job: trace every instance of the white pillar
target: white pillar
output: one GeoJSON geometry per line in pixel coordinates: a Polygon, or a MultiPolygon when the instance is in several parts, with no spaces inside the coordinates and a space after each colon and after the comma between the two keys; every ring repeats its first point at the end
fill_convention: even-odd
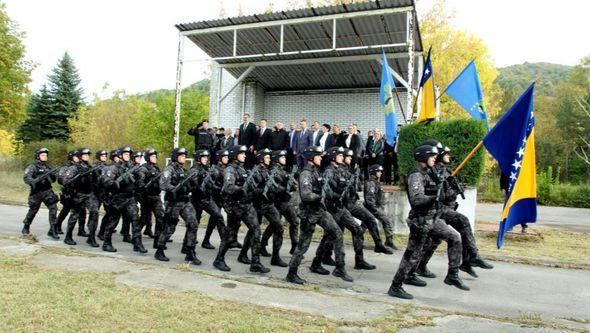
{"type": "Polygon", "coordinates": [[[183,62],[184,48],[184,36],[179,34],[178,52],[177,61],[176,84],[175,106],[174,119],[174,136],[173,143],[175,149],[179,146],[180,117],[181,107],[181,93],[182,89],[181,85],[182,73],[183,62]]]}

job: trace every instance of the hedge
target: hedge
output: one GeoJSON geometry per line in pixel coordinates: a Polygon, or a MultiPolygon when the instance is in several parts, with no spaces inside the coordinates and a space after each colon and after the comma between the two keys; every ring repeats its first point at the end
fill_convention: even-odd
{"type": "MultiPolygon", "coordinates": [[[[487,132],[485,122],[477,120],[453,120],[442,122],[433,122],[425,124],[413,124],[402,127],[399,136],[398,161],[400,170],[400,174],[404,183],[409,172],[415,167],[416,163],[413,156],[414,149],[427,139],[435,139],[451,149],[452,162],[450,167],[455,168],[479,142],[487,132]]],[[[478,151],[464,168],[459,172],[459,177],[464,184],[471,186],[475,186],[479,185],[484,169],[485,148],[483,148],[478,151]]]]}

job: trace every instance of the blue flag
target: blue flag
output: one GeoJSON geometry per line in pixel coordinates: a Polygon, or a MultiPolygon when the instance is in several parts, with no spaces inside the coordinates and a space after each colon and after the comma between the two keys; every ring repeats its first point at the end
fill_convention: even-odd
{"type": "Polygon", "coordinates": [[[466,110],[473,118],[486,121],[487,126],[489,131],[489,123],[484,104],[484,97],[474,61],[472,60],[465,68],[448,86],[445,91],[445,92],[466,110]]]}
{"type": "Polygon", "coordinates": [[[395,84],[392,76],[389,70],[387,59],[384,52],[383,55],[380,94],[380,104],[385,106],[385,124],[386,142],[393,147],[397,134],[397,119],[395,111],[395,107],[392,90],[395,89],[395,84]]]}
{"type": "Polygon", "coordinates": [[[502,173],[509,176],[509,186],[505,201],[498,233],[497,247],[501,248],[504,236],[513,226],[523,223],[536,223],[537,209],[535,148],[534,135],[533,98],[534,82],[502,117],[483,139],[483,144],[493,157],[497,160],[502,173]]]}

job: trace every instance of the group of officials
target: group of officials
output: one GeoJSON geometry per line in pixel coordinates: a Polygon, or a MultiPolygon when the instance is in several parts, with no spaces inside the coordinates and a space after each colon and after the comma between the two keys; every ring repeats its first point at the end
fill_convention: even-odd
{"type": "MultiPolygon", "coordinates": [[[[35,151],[35,162],[25,169],[24,180],[31,188],[28,201],[29,210],[23,222],[22,234],[29,234],[32,221],[42,202],[49,208],[49,236],[57,240],[63,232],[62,224],[69,212],[64,241],[68,245],[76,245],[73,233],[78,224],[78,236],[85,237],[89,246],[98,247],[97,238],[102,241],[102,251],[116,252],[112,239],[120,220],[123,241],[131,243],[135,252],[148,253],[142,241],[143,235],[153,238],[154,258],[161,261],[170,261],[165,252],[181,217],[186,224],[181,251],[185,256],[185,261],[195,265],[201,265],[196,253],[197,229],[204,210],[210,216],[201,248],[215,250],[209,238],[216,229],[221,241],[212,265],[222,271],[230,271],[225,257],[229,248],[241,248],[236,261],[249,266],[250,272],[265,273],[270,271],[260,260],[260,256],[271,257],[270,265],[288,268],[287,281],[299,284],[306,283],[297,273],[304,255],[309,248],[317,224],[324,232],[310,267],[311,272],[323,275],[331,274],[324,266],[334,266],[332,275],[350,282],[354,281],[346,271],[343,232],[347,229],[352,235],[354,254],[354,270],[372,270],[376,267],[364,259],[364,234],[368,230],[377,253],[392,254],[396,247],[393,242],[393,223],[383,210],[384,198],[381,180],[384,168],[376,163],[367,168],[368,177],[363,178],[353,150],[336,145],[324,150],[321,145],[312,145],[293,152],[299,166],[296,172],[288,170],[289,151],[236,144],[209,150],[197,145],[192,168],[185,168],[188,152],[185,148],[175,148],[170,155],[170,162],[162,172],[157,165],[158,153],[153,149],[135,153],[129,146],[110,151],[101,150],[95,153],[95,164],[90,165],[91,151],[87,147],[68,153],[68,163],[57,170],[47,163],[49,152],[45,147],[35,151]],[[283,261],[281,254],[284,233],[283,218],[289,223],[290,249],[290,263],[283,261]],[[238,240],[238,232],[242,222],[248,229],[242,244],[238,240]],[[63,187],[60,198],[53,192],[51,184],[56,181],[63,187]],[[292,197],[298,191],[300,209],[296,209],[292,197]],[[106,212],[99,226],[99,209],[102,204],[106,212]],[[385,242],[380,238],[379,222],[385,233],[385,242]],[[60,200],[63,207],[58,217],[57,204],[60,200]],[[262,232],[262,218],[269,222],[262,232]],[[272,236],[271,253],[266,250],[272,236]],[[248,168],[248,158],[253,158],[252,167],[248,168]],[[87,213],[88,220],[86,233],[84,221],[87,213]]],[[[462,194],[462,187],[447,166],[450,161],[450,149],[433,140],[428,140],[415,149],[416,168],[410,172],[407,181],[407,192],[411,210],[407,221],[410,231],[408,244],[388,293],[394,297],[413,298],[401,287],[406,284],[422,287],[428,284],[418,276],[429,278],[437,277],[426,266],[438,245],[444,240],[448,245],[449,269],[444,282],[463,290],[469,290],[458,275],[459,269],[477,278],[474,267],[493,268],[479,256],[468,218],[457,212],[456,196],[462,194]]],[[[210,143],[208,131],[195,131],[197,144],[210,143]]],[[[304,128],[299,139],[307,135],[304,128]]],[[[240,128],[241,135],[247,131],[240,128]]]]}

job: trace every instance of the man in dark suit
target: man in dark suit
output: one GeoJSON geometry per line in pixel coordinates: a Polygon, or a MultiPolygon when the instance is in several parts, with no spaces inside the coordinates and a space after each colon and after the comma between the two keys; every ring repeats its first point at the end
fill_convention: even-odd
{"type": "Polygon", "coordinates": [[[289,133],[285,131],[283,123],[279,122],[275,125],[275,131],[270,133],[270,143],[269,148],[273,151],[282,150],[286,150],[289,146],[289,133]]]}
{"type": "Polygon", "coordinates": [[[228,149],[234,145],[234,138],[232,135],[232,130],[229,128],[225,129],[224,130],[224,135],[219,141],[219,149],[228,149]]]}
{"type": "Polygon", "coordinates": [[[259,151],[266,148],[269,148],[270,144],[271,133],[271,129],[267,127],[267,120],[265,119],[261,119],[260,124],[260,128],[257,132],[257,141],[255,149],[257,151],[259,151]]]}
{"type": "Polygon", "coordinates": [[[361,148],[361,141],[359,137],[356,133],[356,130],[353,124],[348,125],[348,132],[344,139],[344,147],[349,149],[353,151],[353,158],[351,163],[351,167],[353,170],[358,162],[358,159],[361,148]]]}
{"type": "Polygon", "coordinates": [[[300,170],[306,165],[307,161],[302,154],[306,147],[314,146],[313,145],[312,137],[313,135],[311,130],[307,128],[307,123],[305,119],[302,119],[300,123],[300,129],[298,135],[296,148],[294,152],[296,156],[298,169],[300,170]]]}
{"type": "Polygon", "coordinates": [[[254,152],[257,141],[256,133],[256,129],[254,124],[250,122],[250,115],[246,113],[243,117],[243,124],[240,125],[239,132],[240,133],[238,143],[240,145],[244,145],[248,148],[248,152],[246,157],[245,168],[250,169],[255,165],[255,157],[254,152]]]}
{"type": "Polygon", "coordinates": [[[287,158],[287,169],[290,173],[292,171],[293,165],[297,163],[296,161],[295,154],[295,150],[297,146],[298,135],[297,135],[299,131],[298,130],[295,122],[291,122],[289,126],[289,130],[288,134],[289,138],[287,152],[288,153],[287,158]]]}

